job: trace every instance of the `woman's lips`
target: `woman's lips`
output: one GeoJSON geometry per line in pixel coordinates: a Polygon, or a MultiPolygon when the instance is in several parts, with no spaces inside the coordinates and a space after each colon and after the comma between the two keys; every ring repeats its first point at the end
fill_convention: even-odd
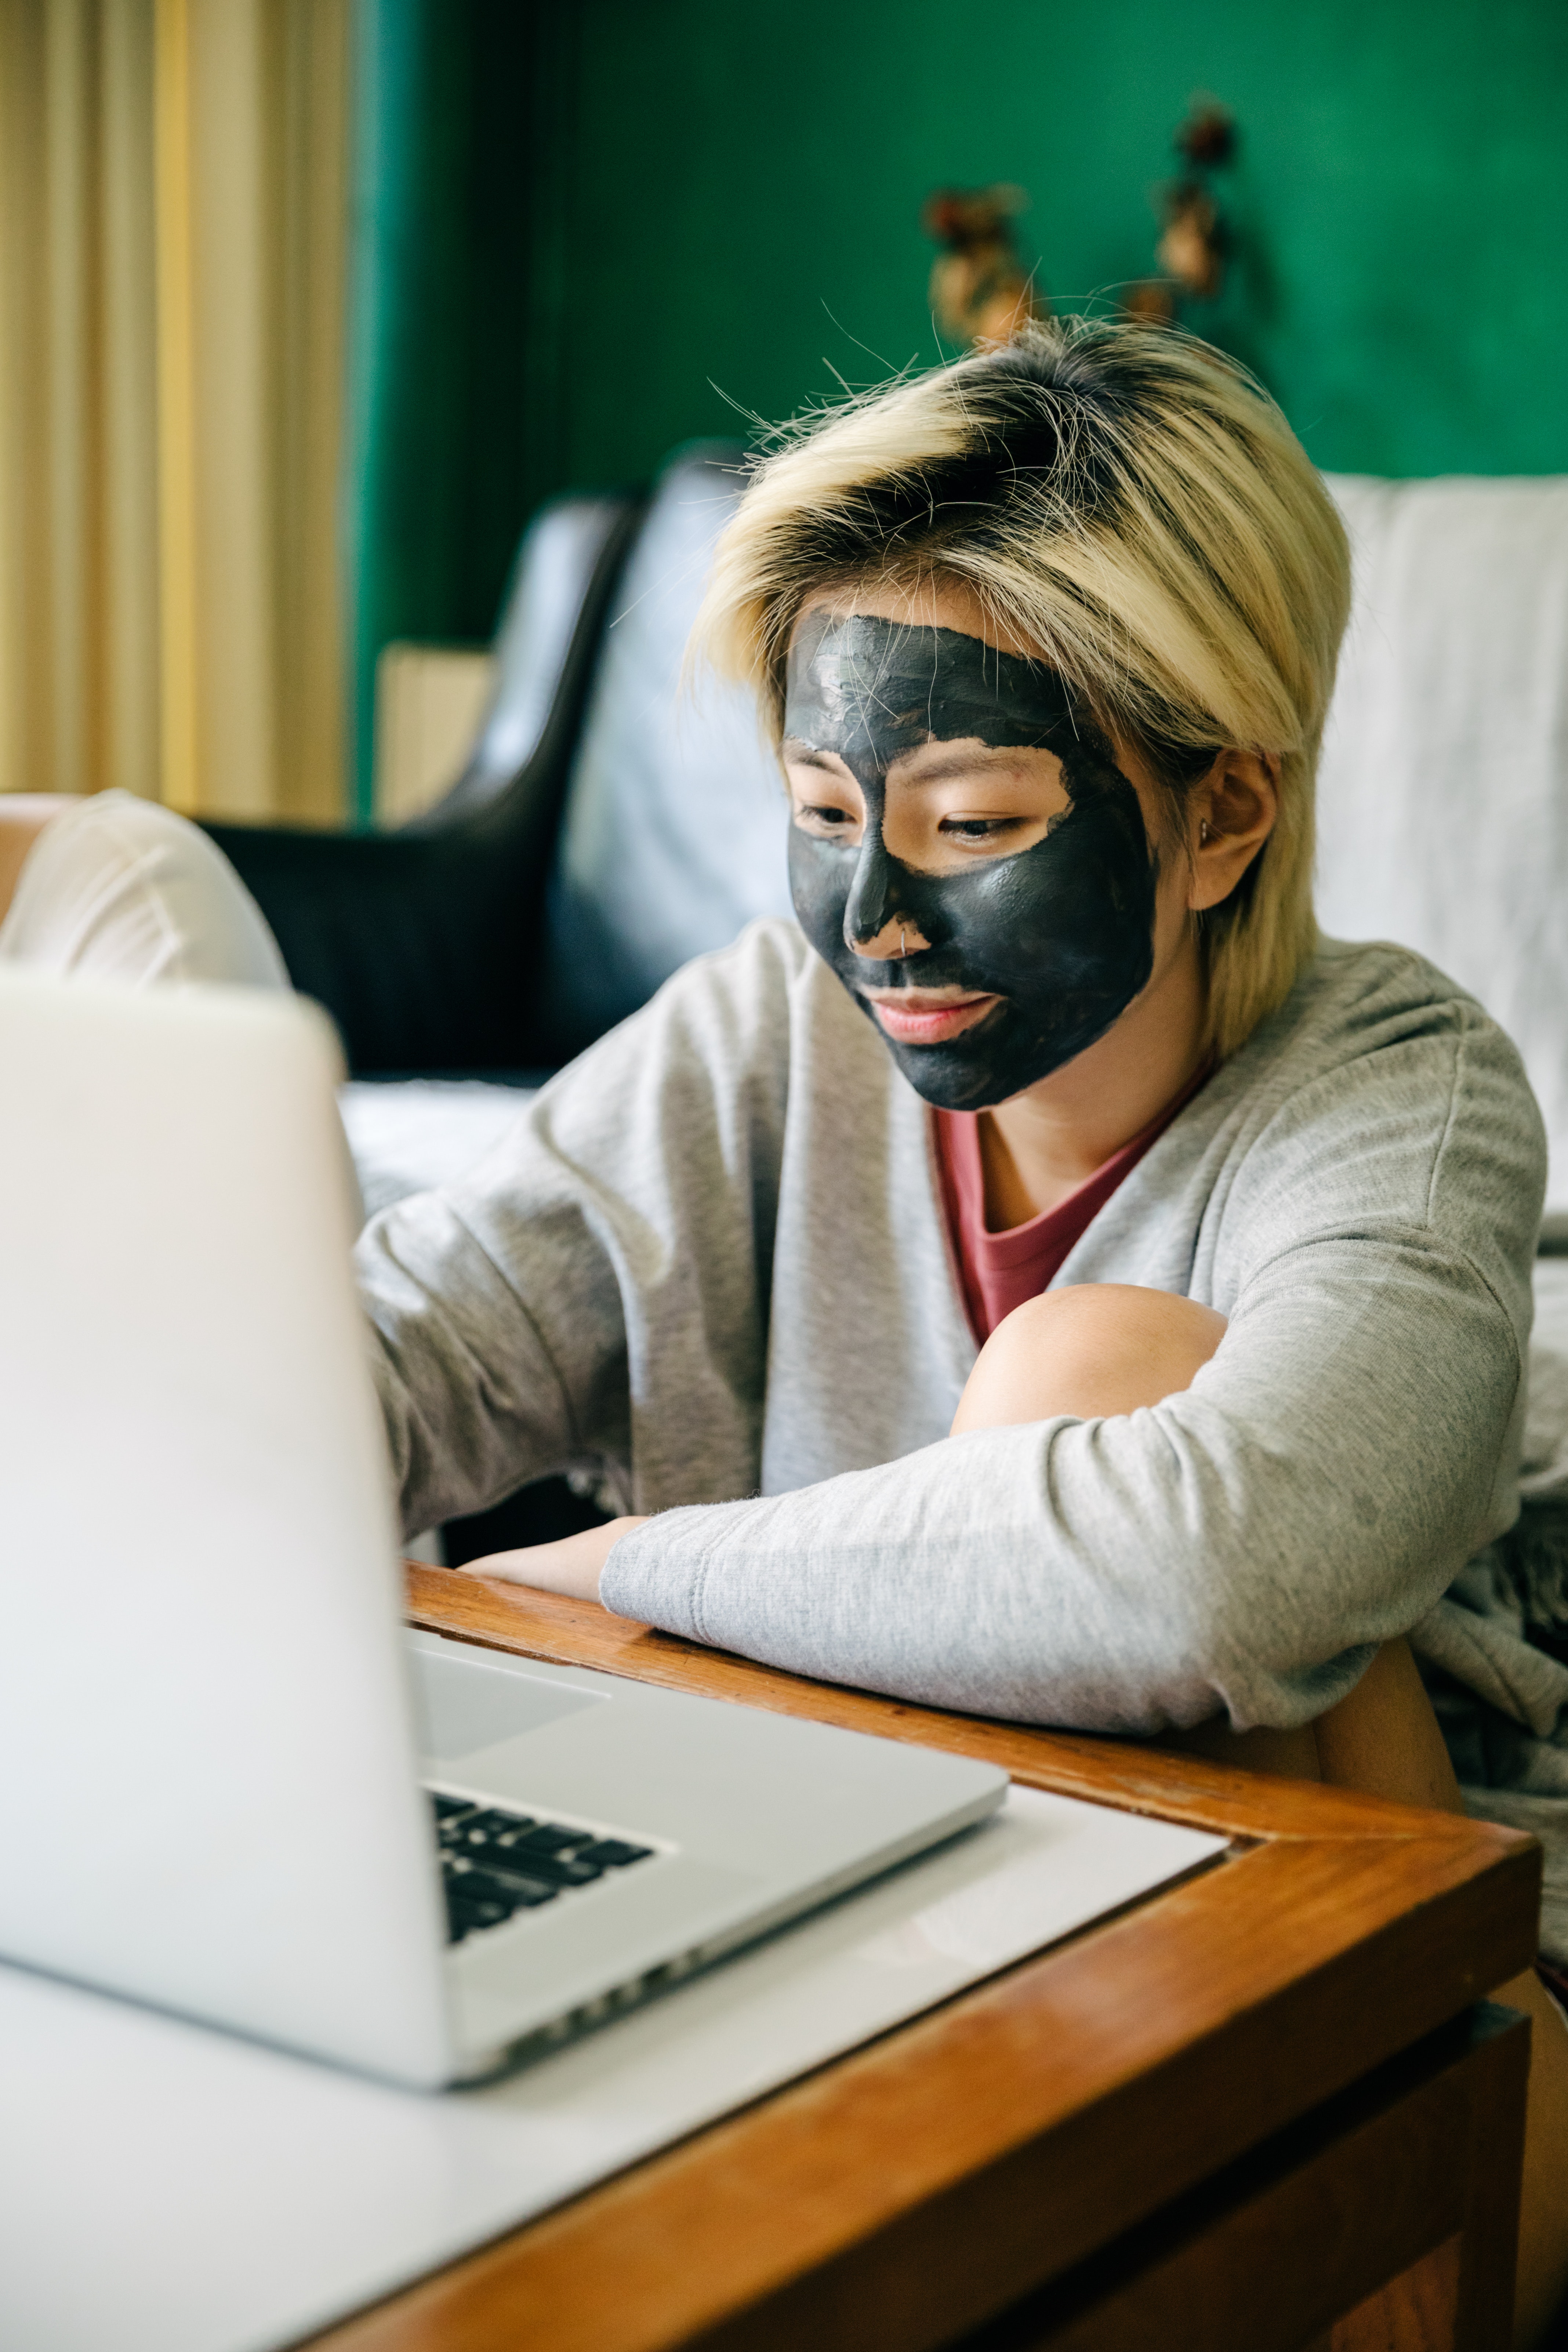
{"type": "Polygon", "coordinates": [[[976,1024],[1000,1000],[994,994],[974,994],[944,998],[931,997],[911,991],[876,995],[869,1000],[884,1034],[896,1042],[908,1045],[932,1045],[945,1043],[976,1024]]]}

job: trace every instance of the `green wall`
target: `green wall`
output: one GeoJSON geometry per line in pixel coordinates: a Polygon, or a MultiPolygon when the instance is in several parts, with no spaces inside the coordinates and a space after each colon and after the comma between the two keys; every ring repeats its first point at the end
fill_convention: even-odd
{"type": "Polygon", "coordinates": [[[555,200],[566,180],[559,91],[577,89],[558,10],[539,0],[359,0],[355,16],[355,99],[344,538],[353,625],[352,695],[358,814],[370,814],[374,660],[388,640],[484,641],[488,636],[524,517],[556,486],[560,435],[550,420],[559,328],[552,295],[563,250],[555,200]]]}
{"type": "Polygon", "coordinates": [[[1568,0],[996,0],[967,16],[937,0],[801,0],[769,11],[721,0],[360,0],[352,463],[347,502],[362,811],[367,809],[374,656],[387,638],[488,636],[521,522],[553,489],[642,477],[679,440],[780,417],[835,389],[938,356],[924,291],[932,254],[918,221],[934,184],[1016,179],[1033,193],[1024,236],[1057,308],[1072,309],[1152,268],[1152,187],[1173,169],[1169,138],[1194,89],[1211,90],[1237,111],[1243,144],[1227,192],[1242,247],[1224,299],[1188,320],[1257,367],[1324,467],[1402,475],[1568,471],[1568,0]]]}
{"type": "Polygon", "coordinates": [[[1035,198],[1023,229],[1058,310],[1152,268],[1152,186],[1172,170],[1169,137],[1194,89],[1208,89],[1236,110],[1244,140],[1233,190],[1245,255],[1227,296],[1190,320],[1257,366],[1323,467],[1396,474],[1568,470],[1568,5],[1553,0],[997,0],[969,13],[941,0],[793,0],[787,8],[740,10],[729,0],[578,0],[581,46],[566,262],[571,411],[559,457],[563,478],[643,470],[672,442],[733,419],[709,380],[751,411],[775,417],[832,387],[830,365],[856,383],[936,352],[924,292],[931,252],[918,226],[921,198],[936,184],[1017,180],[1035,198]]]}

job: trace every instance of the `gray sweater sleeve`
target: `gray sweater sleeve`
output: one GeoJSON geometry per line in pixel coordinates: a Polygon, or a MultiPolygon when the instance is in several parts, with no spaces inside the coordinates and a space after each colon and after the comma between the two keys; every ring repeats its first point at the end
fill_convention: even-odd
{"type": "Polygon", "coordinates": [[[487,1507],[529,1480],[574,1468],[606,1474],[632,1508],[654,1510],[673,1499],[754,1489],[765,1381],[767,1311],[789,1038],[776,1009],[789,982],[765,929],[729,958],[728,987],[675,986],[581,1057],[541,1095],[465,1181],[398,1202],[366,1227],[355,1267],[371,1326],[372,1358],[407,1532],[487,1507]]]}
{"type": "Polygon", "coordinates": [[[1230,1316],[1228,1335],[1189,1391],[1132,1415],[978,1431],[786,1495],[664,1513],[613,1549],[601,1590],[613,1610],[797,1671],[936,1704],[1034,1721],[1150,1733],[1227,1710],[1237,1727],[1303,1723],[1346,1693],[1377,1643],[1408,1629],[1508,1516],[1508,1436],[1520,1405],[1531,1255],[1544,1173],[1540,1125],[1510,1046],[1472,1005],[1453,1001],[1396,1018],[1336,1066],[1271,1094],[1267,1073],[1237,1118],[1253,1125],[1212,1172],[1194,1245],[1192,1288],[1230,1316]]]}

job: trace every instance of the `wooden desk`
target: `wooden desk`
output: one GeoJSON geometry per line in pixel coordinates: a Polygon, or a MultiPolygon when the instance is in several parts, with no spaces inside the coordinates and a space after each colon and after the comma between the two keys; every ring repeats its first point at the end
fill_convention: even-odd
{"type": "Polygon", "coordinates": [[[984,1757],[1024,1783],[1228,1833],[1233,1853],[1219,1865],[1045,1953],[314,2340],[320,2352],[637,2352],[678,2346],[721,2352],[1502,2352],[1508,2341],[1528,2029],[1510,2012],[1475,2004],[1533,1957],[1539,1852],[1519,1833],[1116,1744],[936,1713],[795,1678],[684,1643],[585,1606],[437,1570],[411,1569],[412,1622],[455,1637],[984,1757]]]}

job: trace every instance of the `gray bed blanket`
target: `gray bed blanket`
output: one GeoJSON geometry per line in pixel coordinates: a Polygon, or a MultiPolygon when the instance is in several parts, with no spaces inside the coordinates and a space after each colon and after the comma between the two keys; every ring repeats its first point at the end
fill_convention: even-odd
{"type": "Polygon", "coordinates": [[[1470,1563],[1444,1597],[1413,1630],[1411,1640],[1442,1724],[1469,1811],[1477,1816],[1529,1831],[1541,1839],[1546,1858],[1541,1948],[1558,1967],[1568,1965],[1568,1256],[1541,1259],[1536,1273],[1537,1322],[1530,1360],[1530,1402],[1521,1465],[1520,1517],[1515,1527],[1470,1563]]]}

